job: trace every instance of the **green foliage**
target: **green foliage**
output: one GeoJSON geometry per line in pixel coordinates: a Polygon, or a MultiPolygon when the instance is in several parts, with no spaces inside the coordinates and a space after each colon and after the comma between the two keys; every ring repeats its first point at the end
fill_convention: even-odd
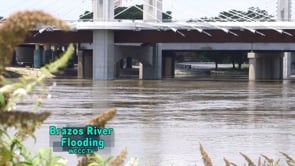
{"type": "MultiPolygon", "coordinates": [[[[56,73],[59,69],[64,67],[66,66],[68,61],[71,57],[72,53],[74,52],[74,48],[73,45],[70,45],[66,53],[60,58],[56,61],[46,66],[41,68],[42,73],[44,74],[39,77],[29,76],[24,76],[20,78],[18,82],[7,84],[0,88],[0,96],[5,96],[5,95],[9,94],[9,99],[7,102],[3,101],[0,103],[3,103],[0,108],[4,108],[4,112],[6,110],[13,110],[16,103],[20,98],[26,97],[30,97],[30,92],[38,85],[42,85],[42,81],[52,73],[56,73]]],[[[36,106],[38,107],[42,101],[42,96],[39,96],[40,98],[37,99],[36,106]]],[[[1,101],[1,97],[0,98],[1,101]]]]}
{"type": "Polygon", "coordinates": [[[33,166],[64,166],[66,165],[66,161],[62,158],[54,155],[51,149],[41,149],[37,155],[33,156],[33,155],[28,149],[28,148],[23,145],[22,140],[21,140],[16,137],[15,137],[10,140],[8,139],[4,140],[1,144],[2,146],[4,145],[0,152],[1,159],[0,160],[0,165],[7,165],[11,164],[12,165],[33,166]]]}
{"type": "Polygon", "coordinates": [[[172,11],[166,11],[166,13],[163,12],[162,14],[162,18],[164,22],[168,22],[172,20],[172,11]]]}
{"type": "MultiPolygon", "coordinates": [[[[42,85],[43,80],[51,73],[57,72],[61,68],[65,66],[70,58],[74,50],[73,45],[70,45],[67,51],[61,58],[54,62],[42,68],[41,70],[44,74],[39,77],[31,76],[24,76],[20,78],[18,82],[9,82],[5,84],[0,89],[0,101],[1,105],[0,118],[0,154],[1,156],[0,161],[0,165],[5,165],[10,164],[15,165],[38,166],[54,166],[58,165],[62,166],[65,165],[65,161],[61,157],[57,157],[53,155],[52,150],[46,149],[41,149],[38,155],[33,157],[33,156],[23,144],[23,142],[26,138],[30,136],[35,139],[34,133],[36,129],[41,126],[44,121],[49,117],[50,113],[46,112],[39,113],[18,111],[14,111],[14,107],[18,100],[25,97],[31,97],[30,93],[35,89],[37,85],[42,85]],[[14,128],[14,130],[9,130],[10,128],[14,128]]],[[[32,109],[35,111],[41,104],[41,100],[36,100],[36,106],[32,109]]]]}
{"type": "MultiPolygon", "coordinates": [[[[26,112],[14,111],[14,107],[18,100],[22,98],[31,97],[31,92],[41,85],[41,92],[45,92],[46,88],[43,84],[44,79],[53,73],[57,72],[66,65],[74,51],[72,43],[65,54],[56,61],[49,64],[41,68],[42,75],[38,77],[34,76],[23,76],[16,82],[6,82],[2,80],[4,82],[0,88],[0,100],[2,110],[0,112],[0,165],[13,165],[36,166],[65,166],[66,162],[63,158],[54,155],[51,149],[40,149],[38,154],[34,155],[23,145],[23,141],[30,136],[35,139],[34,133],[35,129],[41,126],[45,119],[51,114],[46,112],[38,113],[32,112],[30,111],[26,112]],[[14,128],[14,133],[10,129],[14,128]]],[[[103,127],[108,121],[114,117],[116,113],[116,109],[112,109],[93,118],[93,119],[90,123],[97,126],[103,127]]],[[[87,155],[87,165],[98,166],[110,165],[115,166],[117,165],[111,163],[111,157],[105,160],[100,155],[96,154],[94,155],[87,155]]],[[[121,163],[125,158],[127,153],[126,149],[123,154],[116,157],[115,163],[121,163]]],[[[43,96],[38,96],[40,97],[36,102],[35,106],[32,110],[34,111],[42,105],[43,96]]]]}
{"type": "Polygon", "coordinates": [[[238,69],[241,70],[242,70],[242,64],[246,62],[248,59],[246,53],[242,52],[233,52],[215,51],[209,51],[205,52],[205,51],[203,52],[198,52],[197,55],[197,60],[203,62],[208,62],[208,61],[213,62],[215,63],[215,67],[216,71],[218,68],[218,64],[228,64],[232,63],[233,65],[233,69],[237,69],[235,68],[235,64],[238,64],[238,69]]]}
{"type": "Polygon", "coordinates": [[[63,56],[62,56],[57,60],[41,68],[42,73],[45,74],[45,77],[50,76],[52,72],[53,73],[56,73],[61,69],[66,67],[68,62],[71,58],[73,53],[74,53],[74,47],[71,43],[68,48],[66,52],[65,52],[63,56]]]}
{"type": "MultiPolygon", "coordinates": [[[[141,11],[134,6],[133,6],[127,10],[126,9],[128,8],[126,7],[119,7],[115,9],[115,15],[125,10],[126,10],[126,11],[115,17],[115,19],[129,19],[138,20],[143,19],[143,15],[142,11],[141,11]]],[[[143,5],[136,5],[138,8],[143,9],[143,5]]]]}
{"type": "Polygon", "coordinates": [[[85,11],[84,14],[80,15],[79,18],[80,19],[85,19],[85,20],[89,19],[93,19],[93,13],[89,11],[85,11]]]}
{"type": "Polygon", "coordinates": [[[107,158],[108,159],[102,159],[104,158],[100,155],[96,153],[97,154],[91,155],[88,159],[88,166],[107,166],[109,165],[112,158],[113,158],[112,156],[107,158]]]}
{"type": "Polygon", "coordinates": [[[0,108],[1,108],[5,107],[6,103],[5,97],[4,94],[0,94],[0,108]]]}
{"type": "MultiPolygon", "coordinates": [[[[36,113],[35,111],[41,106],[43,100],[48,96],[43,94],[47,89],[43,82],[45,78],[65,67],[70,59],[74,51],[74,46],[70,44],[66,53],[57,60],[41,68],[42,76],[36,76],[32,75],[28,76],[23,76],[16,81],[7,81],[1,74],[0,77],[0,166],[4,165],[8,166],[12,165],[31,166],[66,166],[66,161],[62,158],[53,154],[52,149],[40,149],[37,155],[32,154],[29,150],[23,143],[29,136],[36,140],[34,134],[35,130],[42,125],[45,120],[50,116],[49,112],[36,113]],[[32,99],[36,101],[34,106],[31,110],[23,111],[16,111],[15,106],[20,99],[32,98],[32,91],[38,92],[37,98],[32,99]]],[[[10,64],[13,48],[22,42],[30,30],[42,25],[54,26],[68,31],[69,27],[64,23],[41,11],[26,11],[24,12],[18,12],[10,17],[0,28],[0,75],[9,64],[10,64]]],[[[102,113],[101,116],[97,116],[92,122],[96,124],[104,126],[107,122],[115,116],[117,110],[113,109],[109,111],[102,113]]],[[[104,160],[96,154],[91,160],[93,165],[101,163],[104,164],[111,162],[111,158],[104,160]]],[[[124,153],[116,157],[115,163],[119,163],[120,166],[127,154],[127,149],[124,153]]],[[[117,165],[110,163],[110,165],[115,166],[117,165]]]]}
{"type": "MultiPolygon", "coordinates": [[[[121,166],[126,158],[128,152],[126,147],[121,153],[114,157],[109,157],[106,159],[105,159],[100,155],[96,153],[95,154],[91,154],[80,156],[82,157],[79,161],[78,166],[121,166]]],[[[137,158],[133,158],[125,165],[128,166],[137,166],[138,164],[138,160],[137,158]]]]}
{"type": "Polygon", "coordinates": [[[39,152],[39,154],[33,158],[33,164],[36,164],[36,166],[65,166],[66,164],[66,160],[61,157],[57,156],[54,155],[51,149],[41,149],[39,152]]]}
{"type": "Polygon", "coordinates": [[[246,11],[242,11],[233,9],[228,11],[221,11],[217,17],[210,17],[212,18],[205,17],[201,18],[202,20],[210,22],[221,21],[219,22],[230,21],[234,21],[243,22],[251,20],[268,21],[274,21],[274,16],[270,15],[266,10],[261,9],[257,7],[251,7],[246,11]]]}
{"type": "MultiPolygon", "coordinates": [[[[108,159],[102,159],[104,158],[100,155],[98,154],[94,154],[92,155],[87,158],[88,160],[88,165],[86,166],[113,166],[111,162],[114,158],[113,156],[106,158],[108,159]]],[[[138,166],[139,164],[139,159],[136,157],[134,157],[130,159],[126,164],[126,166],[138,166]]]]}

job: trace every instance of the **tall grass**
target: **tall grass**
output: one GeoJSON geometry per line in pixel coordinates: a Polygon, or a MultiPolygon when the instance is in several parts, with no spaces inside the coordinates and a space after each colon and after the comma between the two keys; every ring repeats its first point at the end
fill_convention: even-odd
{"type": "MultiPolygon", "coordinates": [[[[21,166],[66,166],[66,160],[59,156],[55,156],[51,149],[40,149],[38,154],[32,154],[29,147],[26,147],[23,142],[30,136],[36,139],[34,134],[35,130],[41,126],[46,119],[50,116],[50,112],[44,112],[36,113],[37,109],[41,106],[43,97],[39,95],[36,100],[36,104],[31,110],[23,111],[16,111],[15,106],[20,98],[31,98],[32,96],[31,92],[36,89],[37,86],[43,86],[43,81],[52,73],[56,73],[62,68],[66,66],[74,51],[74,48],[72,44],[69,45],[67,52],[56,61],[49,64],[41,68],[42,76],[24,76],[13,82],[6,80],[2,75],[6,67],[8,67],[12,59],[13,49],[19,44],[21,44],[32,29],[45,27],[47,26],[61,29],[62,30],[70,30],[70,27],[63,22],[41,11],[25,11],[23,12],[18,12],[7,18],[5,22],[0,25],[0,166],[20,165],[21,166]],[[8,132],[12,127],[15,131],[15,133],[8,132]]],[[[81,164],[83,165],[98,166],[119,166],[123,164],[127,154],[127,149],[124,149],[118,156],[104,160],[99,154],[84,156],[83,161],[87,161],[81,164]]],[[[117,109],[112,109],[95,116],[88,124],[100,127],[105,127],[106,123],[116,115],[117,109]]],[[[133,159],[131,163],[136,166],[137,160],[133,159]]],[[[46,91],[46,87],[44,85],[44,92],[46,91]]]]}
{"type": "MultiPolygon", "coordinates": [[[[245,163],[241,165],[246,166],[287,166],[295,166],[295,162],[294,158],[287,154],[282,152],[279,153],[281,153],[283,157],[282,159],[278,159],[276,160],[272,158],[262,154],[263,155],[260,155],[258,160],[257,163],[255,162],[249,157],[245,154],[244,153],[240,153],[241,157],[243,157],[245,161],[245,163]]],[[[210,158],[208,154],[205,150],[201,144],[200,145],[200,152],[203,159],[203,162],[204,166],[213,166],[213,165],[210,158]]],[[[224,159],[224,165],[227,166],[236,166],[238,165],[234,163],[225,158],[224,159]]],[[[219,166],[220,166],[220,164],[216,165],[219,166]]]]}

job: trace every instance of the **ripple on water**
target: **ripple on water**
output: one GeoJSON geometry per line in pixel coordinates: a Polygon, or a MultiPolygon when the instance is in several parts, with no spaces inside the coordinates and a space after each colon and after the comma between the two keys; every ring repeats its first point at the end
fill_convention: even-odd
{"type": "MultiPolygon", "coordinates": [[[[109,124],[115,131],[116,143],[111,152],[101,152],[105,156],[119,153],[124,147],[128,147],[129,156],[138,156],[142,165],[194,165],[202,162],[198,149],[201,142],[205,147],[215,164],[221,163],[224,156],[232,161],[240,164],[244,161],[238,152],[243,152],[254,159],[261,154],[266,154],[275,158],[281,158],[278,152],[282,151],[295,156],[295,133],[295,108],[294,104],[295,98],[295,84],[291,82],[284,83],[280,82],[254,82],[206,81],[185,80],[159,81],[139,81],[135,80],[127,81],[122,80],[116,81],[104,81],[64,80],[54,80],[58,84],[49,91],[53,98],[46,101],[40,111],[49,111],[53,114],[46,122],[45,126],[37,134],[37,138],[42,137],[45,141],[48,136],[43,133],[48,131],[47,127],[51,124],[79,123],[85,124],[95,115],[110,107],[117,107],[118,115],[109,124]]],[[[32,106],[20,103],[16,106],[20,110],[29,110],[32,106]]],[[[48,143],[40,142],[35,145],[35,148],[42,147],[48,147],[48,143]]],[[[72,164],[76,161],[66,155],[72,164]]],[[[52,85],[52,80],[47,83],[52,85]]]]}

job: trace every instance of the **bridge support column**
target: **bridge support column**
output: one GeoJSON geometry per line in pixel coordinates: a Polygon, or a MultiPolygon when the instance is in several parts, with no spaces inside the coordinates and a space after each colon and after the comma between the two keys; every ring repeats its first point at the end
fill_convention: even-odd
{"type": "Polygon", "coordinates": [[[83,79],[84,78],[89,79],[93,78],[93,57],[92,50],[80,50],[77,52],[78,60],[78,65],[77,74],[79,79],[83,79]]]}
{"type": "Polygon", "coordinates": [[[62,49],[60,45],[55,45],[53,46],[52,55],[52,60],[54,60],[54,61],[58,59],[62,54],[63,53],[62,49]]]}
{"type": "Polygon", "coordinates": [[[282,68],[283,64],[282,61],[283,53],[256,53],[250,52],[252,53],[248,53],[249,63],[249,80],[253,81],[258,80],[278,79],[282,79],[283,67],[282,68]]]}
{"type": "Polygon", "coordinates": [[[84,77],[83,70],[83,65],[84,67],[83,63],[84,65],[83,60],[83,51],[82,50],[78,50],[77,53],[78,58],[77,71],[77,78],[79,79],[83,79],[84,77]]]}
{"type": "Polygon", "coordinates": [[[40,44],[35,44],[34,57],[34,62],[33,67],[36,68],[40,68],[41,66],[41,55],[40,44]]]}
{"type": "Polygon", "coordinates": [[[42,65],[46,65],[46,64],[50,63],[52,57],[52,53],[51,46],[48,44],[44,44],[44,50],[42,60],[42,65]]]}
{"type": "MultiPolygon", "coordinates": [[[[109,80],[114,79],[115,75],[115,67],[114,44],[114,35],[113,31],[109,30],[93,30],[93,79],[96,80],[109,80]]],[[[93,17],[94,21],[110,21],[114,19],[114,0],[92,0],[93,13],[93,17]]]]}
{"type": "Polygon", "coordinates": [[[291,69],[292,57],[292,53],[290,52],[284,52],[283,63],[283,79],[287,79],[291,76],[291,72],[292,68],[291,69]]]}
{"type": "Polygon", "coordinates": [[[149,80],[154,80],[161,79],[162,77],[162,50],[160,49],[158,44],[156,44],[153,48],[152,54],[149,55],[152,61],[151,60],[152,64],[150,65],[141,65],[140,68],[140,78],[138,79],[149,80]]]}
{"type": "Polygon", "coordinates": [[[174,56],[173,52],[165,52],[164,50],[163,54],[162,63],[162,77],[165,78],[173,78],[175,75],[175,54],[174,56]]]}
{"type": "Polygon", "coordinates": [[[114,35],[113,31],[107,30],[94,30],[93,33],[93,79],[96,80],[110,80],[115,78],[115,63],[114,42],[114,35]]]}

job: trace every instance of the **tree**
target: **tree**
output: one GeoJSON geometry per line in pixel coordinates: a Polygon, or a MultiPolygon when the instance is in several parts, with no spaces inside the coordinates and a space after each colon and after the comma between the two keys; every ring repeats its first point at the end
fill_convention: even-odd
{"type": "Polygon", "coordinates": [[[238,66],[238,69],[241,70],[242,68],[242,64],[247,61],[247,54],[243,52],[232,52],[228,53],[228,61],[230,61],[232,63],[233,67],[233,69],[236,69],[235,65],[237,62],[238,66]]]}
{"type": "MultiPolygon", "coordinates": [[[[143,9],[143,5],[137,5],[130,7],[127,11],[127,8],[129,7],[119,7],[115,9],[114,13],[116,17],[114,18],[117,19],[126,19],[139,20],[143,19],[143,15],[142,11],[143,9]],[[126,10],[125,12],[122,11],[126,10]],[[142,9],[140,10],[138,8],[142,9]]],[[[162,16],[162,20],[166,22],[169,21],[171,21],[172,17],[171,16],[172,12],[171,11],[167,11],[164,13],[163,11],[162,16]]],[[[93,13],[89,11],[85,11],[84,14],[80,15],[79,18],[80,19],[93,19],[93,13]]]]}
{"type": "MultiPolygon", "coordinates": [[[[209,17],[211,18],[205,17],[201,18],[201,20],[209,22],[213,22],[220,21],[220,22],[233,21],[243,22],[256,20],[263,21],[274,21],[274,16],[270,15],[266,10],[261,9],[257,7],[251,7],[246,11],[241,11],[233,9],[228,11],[223,11],[218,14],[218,16],[214,17],[209,17]]],[[[235,68],[235,64],[238,63],[238,69],[242,70],[241,69],[242,65],[247,59],[247,55],[240,53],[234,52],[236,53],[229,53],[225,54],[222,52],[217,52],[213,53],[209,53],[208,56],[210,60],[215,62],[215,67],[216,71],[218,68],[218,64],[223,62],[232,63],[233,67],[234,70],[235,68]]],[[[187,22],[193,22],[196,20],[190,20],[187,22]]]]}
{"type": "Polygon", "coordinates": [[[131,19],[138,20],[143,19],[143,15],[142,11],[141,11],[137,8],[143,9],[143,5],[137,5],[130,7],[127,11],[126,9],[129,7],[119,7],[116,9],[115,10],[115,15],[116,15],[115,19],[131,19]],[[122,12],[122,11],[126,10],[125,12],[121,13],[122,14],[117,15],[118,13],[122,12]]]}
{"type": "Polygon", "coordinates": [[[93,13],[89,11],[85,11],[84,14],[80,15],[79,18],[80,19],[84,19],[82,20],[86,19],[85,20],[89,19],[93,19],[93,13]]]}
{"type": "Polygon", "coordinates": [[[241,55],[235,57],[237,57],[238,69],[241,70],[242,68],[242,64],[246,62],[248,60],[247,55],[248,54],[244,53],[241,55]]]}
{"type": "Polygon", "coordinates": [[[209,58],[213,60],[215,64],[215,70],[218,70],[218,64],[222,63],[222,59],[223,60],[225,56],[224,52],[218,52],[214,53],[210,53],[209,55],[209,58]]]}
{"type": "Polygon", "coordinates": [[[172,18],[172,11],[166,11],[166,13],[163,12],[162,14],[162,18],[163,22],[171,22],[172,18]]]}
{"type": "Polygon", "coordinates": [[[266,10],[261,9],[258,7],[251,7],[246,11],[242,11],[233,9],[228,11],[223,11],[218,14],[218,16],[214,17],[209,17],[211,18],[205,17],[200,18],[205,21],[212,22],[218,21],[222,22],[229,21],[236,21],[241,22],[257,20],[262,21],[274,21],[274,16],[270,15],[266,10]]]}

